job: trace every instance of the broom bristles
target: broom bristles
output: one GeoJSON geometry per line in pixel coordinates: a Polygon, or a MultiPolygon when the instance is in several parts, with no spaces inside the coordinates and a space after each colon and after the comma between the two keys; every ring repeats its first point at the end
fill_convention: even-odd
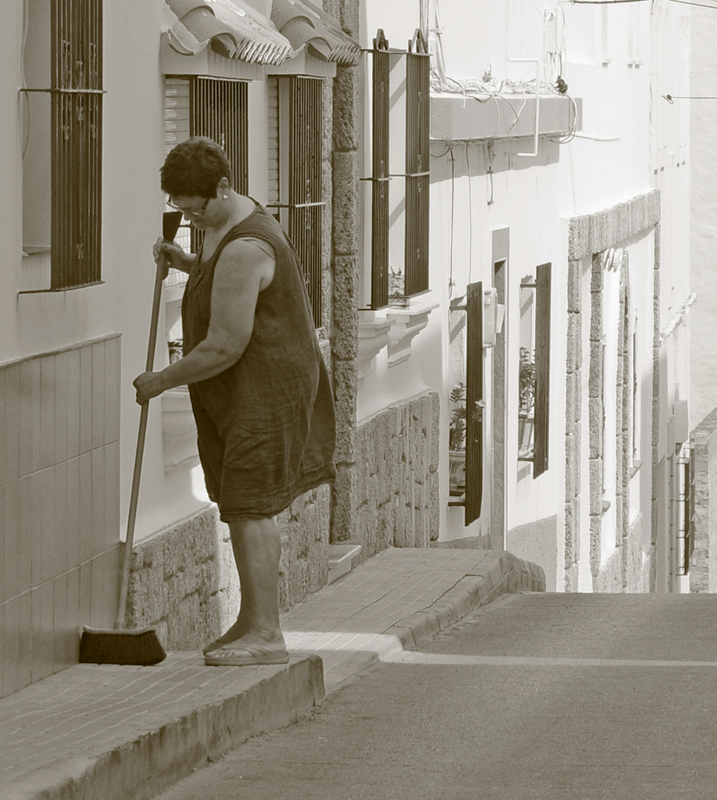
{"type": "Polygon", "coordinates": [[[149,666],[159,663],[166,658],[166,653],[158,638],[154,627],[136,630],[101,630],[84,627],[80,642],[80,650],[79,659],[80,663],[131,665],[149,666]]]}

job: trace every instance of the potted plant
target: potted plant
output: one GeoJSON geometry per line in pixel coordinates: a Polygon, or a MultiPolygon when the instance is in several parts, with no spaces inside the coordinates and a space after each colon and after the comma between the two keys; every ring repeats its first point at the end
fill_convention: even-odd
{"type": "Polygon", "coordinates": [[[398,307],[408,307],[411,298],[405,296],[405,283],[403,273],[401,269],[395,270],[389,266],[389,306],[398,307]]]}
{"type": "Polygon", "coordinates": [[[465,490],[465,446],[466,424],[466,407],[465,386],[464,382],[460,382],[452,390],[449,397],[452,407],[449,431],[449,492],[451,496],[461,496],[465,490]]]}
{"type": "Polygon", "coordinates": [[[533,445],[534,420],[535,388],[536,379],[535,370],[535,364],[531,353],[526,347],[520,347],[519,379],[519,456],[526,456],[532,451],[533,445]]]}

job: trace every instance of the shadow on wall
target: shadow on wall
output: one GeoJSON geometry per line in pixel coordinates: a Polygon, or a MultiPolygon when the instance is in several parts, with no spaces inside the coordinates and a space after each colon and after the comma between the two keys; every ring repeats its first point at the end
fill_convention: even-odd
{"type": "Polygon", "coordinates": [[[556,546],[557,536],[557,515],[514,528],[506,533],[506,550],[521,559],[539,564],[545,571],[546,591],[555,593],[557,585],[557,550],[556,546]]]}

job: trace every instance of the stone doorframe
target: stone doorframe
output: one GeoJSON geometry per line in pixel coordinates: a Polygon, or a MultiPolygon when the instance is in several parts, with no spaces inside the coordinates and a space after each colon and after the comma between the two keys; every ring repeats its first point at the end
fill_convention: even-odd
{"type": "Polygon", "coordinates": [[[568,221],[568,248],[565,453],[566,457],[564,518],[565,522],[565,591],[577,591],[581,527],[580,520],[582,389],[583,375],[583,332],[585,323],[589,324],[588,385],[588,412],[590,487],[589,497],[590,521],[590,565],[594,591],[636,591],[629,578],[630,525],[628,483],[630,478],[629,447],[630,403],[625,409],[625,396],[629,391],[631,352],[629,327],[625,322],[630,290],[628,258],[623,258],[620,268],[620,330],[618,334],[618,366],[616,482],[616,551],[605,566],[601,567],[601,544],[603,511],[602,488],[603,454],[602,450],[603,298],[604,251],[654,228],[655,234],[653,297],[652,432],[653,467],[651,528],[650,585],[654,582],[654,554],[657,530],[657,513],[656,459],[659,418],[660,280],[660,192],[653,189],[628,201],[590,215],[572,217],[568,221]],[[591,258],[590,298],[583,298],[581,261],[591,258]]]}

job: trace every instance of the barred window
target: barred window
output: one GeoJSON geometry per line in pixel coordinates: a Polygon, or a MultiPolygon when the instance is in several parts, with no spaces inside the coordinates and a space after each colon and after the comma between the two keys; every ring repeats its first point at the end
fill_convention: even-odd
{"type": "MultiPolygon", "coordinates": [[[[165,82],[166,126],[165,143],[168,151],[177,144],[193,136],[205,136],[214,140],[224,149],[232,169],[232,187],[241,194],[248,193],[248,87],[245,81],[211,78],[199,76],[190,78],[168,77],[165,82]]],[[[198,252],[203,234],[189,225],[192,252],[198,252]]]]}
{"type": "Polygon", "coordinates": [[[50,284],[39,289],[64,290],[98,283],[101,279],[101,225],[103,30],[103,0],[42,0],[26,5],[25,36],[23,57],[25,109],[23,155],[23,241],[25,254],[50,251],[50,284]]]}
{"type": "Polygon", "coordinates": [[[301,265],[312,309],[314,323],[317,328],[322,325],[322,248],[323,184],[322,163],[323,121],[323,79],[303,76],[278,76],[270,79],[269,88],[269,198],[268,207],[276,210],[276,214],[294,247],[301,265]]]}

